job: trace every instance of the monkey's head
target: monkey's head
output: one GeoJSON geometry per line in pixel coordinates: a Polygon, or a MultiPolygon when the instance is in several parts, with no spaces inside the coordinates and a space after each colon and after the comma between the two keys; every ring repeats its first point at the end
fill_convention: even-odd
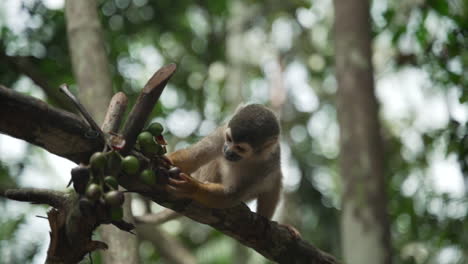
{"type": "Polygon", "coordinates": [[[225,142],[223,148],[223,153],[225,158],[230,161],[236,161],[264,156],[261,154],[271,152],[278,142],[278,138],[280,133],[280,128],[278,120],[272,111],[260,104],[250,104],[239,109],[229,122],[224,134],[225,138],[225,142]]]}

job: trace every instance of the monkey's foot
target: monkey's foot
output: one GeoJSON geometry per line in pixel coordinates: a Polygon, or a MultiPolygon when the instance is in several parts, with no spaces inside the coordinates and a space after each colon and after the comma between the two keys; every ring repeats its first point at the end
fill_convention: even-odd
{"type": "Polygon", "coordinates": [[[279,225],[287,229],[290,233],[294,239],[301,239],[301,235],[299,231],[294,227],[292,225],[286,224],[281,224],[279,225]]]}

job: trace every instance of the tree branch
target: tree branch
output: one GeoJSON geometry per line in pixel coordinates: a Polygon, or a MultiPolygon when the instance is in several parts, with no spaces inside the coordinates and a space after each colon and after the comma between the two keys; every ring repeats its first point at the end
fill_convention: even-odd
{"type": "Polygon", "coordinates": [[[128,117],[122,132],[126,142],[125,148],[121,151],[124,154],[128,153],[133,147],[135,143],[137,135],[141,132],[155,104],[159,98],[163,90],[169,79],[174,73],[176,69],[176,64],[170,64],[163,67],[154,74],[146,84],[137,99],[128,117]]]}
{"type": "Polygon", "coordinates": [[[128,103],[128,99],[126,95],[121,92],[117,92],[112,98],[108,108],[105,116],[104,121],[101,127],[104,132],[107,133],[111,132],[116,133],[118,132],[122,120],[128,103]]]}
{"type": "MultiPolygon", "coordinates": [[[[155,191],[130,176],[119,177],[119,183],[128,190],[139,193],[166,207],[170,208],[194,220],[211,226],[236,239],[245,245],[254,249],[269,259],[282,263],[308,263],[333,264],[338,263],[333,257],[321,251],[302,239],[296,239],[292,233],[285,227],[250,211],[244,203],[230,209],[212,209],[202,207],[188,200],[170,200],[165,192],[155,191]]],[[[0,87],[0,103],[2,107],[0,114],[0,131],[25,140],[29,142],[40,146],[54,153],[77,162],[86,161],[91,153],[102,146],[102,142],[98,142],[88,139],[83,136],[89,127],[74,115],[53,109],[38,100],[17,93],[11,90],[0,87]],[[80,145],[67,143],[67,141],[80,142],[80,145]],[[58,142],[62,143],[60,149],[56,146],[58,142]],[[21,118],[21,122],[14,120],[21,118]]]]}
{"type": "Polygon", "coordinates": [[[15,91],[0,85],[0,104],[2,108],[0,112],[0,132],[26,141],[30,143],[41,147],[54,154],[64,157],[77,163],[87,161],[90,155],[97,150],[102,148],[103,142],[97,138],[93,139],[87,137],[87,132],[92,129],[79,117],[73,114],[51,107],[42,101],[15,91]]]}
{"type": "Polygon", "coordinates": [[[9,199],[20,201],[30,202],[38,204],[46,204],[56,208],[59,208],[63,206],[63,202],[65,198],[65,193],[61,192],[44,189],[22,188],[20,189],[8,189],[4,191],[4,196],[9,199]]]}
{"type": "Polygon", "coordinates": [[[46,263],[77,263],[88,253],[97,249],[107,249],[106,243],[91,240],[93,230],[101,223],[110,223],[103,207],[99,205],[94,208],[90,209],[95,211],[88,211],[80,209],[79,197],[73,193],[68,193],[41,189],[26,188],[22,189],[11,189],[5,190],[3,194],[7,198],[20,201],[24,201],[42,204],[47,204],[54,207],[46,214],[51,228],[50,236],[51,240],[48,251],[46,263]]]}
{"type": "Polygon", "coordinates": [[[2,57],[19,72],[30,78],[31,80],[45,92],[52,103],[64,109],[69,111],[73,111],[73,107],[68,102],[64,96],[48,82],[46,78],[44,78],[42,73],[38,71],[31,57],[17,56],[9,56],[4,53],[4,51],[0,51],[0,57],[2,57]]]}

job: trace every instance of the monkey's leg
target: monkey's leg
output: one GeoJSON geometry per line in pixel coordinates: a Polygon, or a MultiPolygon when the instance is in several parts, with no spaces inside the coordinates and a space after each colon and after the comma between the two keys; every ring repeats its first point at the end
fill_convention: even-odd
{"type": "Polygon", "coordinates": [[[266,192],[262,193],[258,196],[257,203],[257,213],[269,219],[271,219],[274,213],[278,203],[280,197],[281,183],[281,176],[276,179],[274,186],[271,189],[266,192]]]}

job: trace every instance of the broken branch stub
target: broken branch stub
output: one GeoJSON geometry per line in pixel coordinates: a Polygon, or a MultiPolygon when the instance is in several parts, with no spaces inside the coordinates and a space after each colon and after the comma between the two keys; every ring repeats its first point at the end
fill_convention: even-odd
{"type": "Polygon", "coordinates": [[[126,142],[125,146],[121,152],[124,155],[128,154],[135,144],[137,135],[141,132],[146,122],[168,81],[174,73],[176,69],[176,64],[172,63],[163,67],[152,76],[143,89],[137,99],[128,117],[122,132],[122,134],[126,142]]]}

